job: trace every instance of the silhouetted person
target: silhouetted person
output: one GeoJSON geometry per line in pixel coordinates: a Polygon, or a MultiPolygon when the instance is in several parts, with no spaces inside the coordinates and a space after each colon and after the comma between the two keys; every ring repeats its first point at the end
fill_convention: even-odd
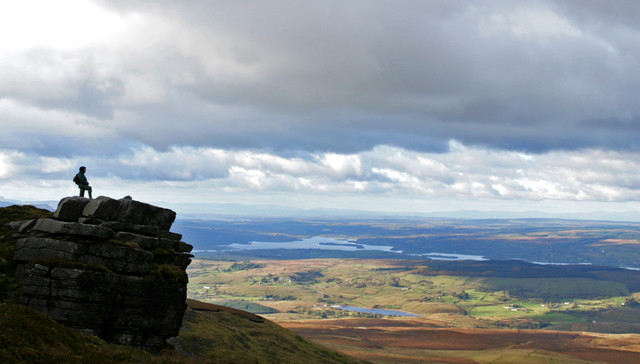
{"type": "Polygon", "coordinates": [[[82,166],[79,168],[79,172],[74,180],[80,189],[79,196],[84,197],[84,194],[85,190],[88,191],[89,196],[92,200],[92,189],[89,185],[88,181],[85,175],[86,169],[86,167],[82,166]]]}

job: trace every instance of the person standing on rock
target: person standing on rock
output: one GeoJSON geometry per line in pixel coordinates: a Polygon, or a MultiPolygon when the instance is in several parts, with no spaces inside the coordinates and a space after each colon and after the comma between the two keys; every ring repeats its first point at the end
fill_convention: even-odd
{"type": "Polygon", "coordinates": [[[74,181],[78,186],[80,190],[79,195],[80,197],[84,197],[84,193],[86,189],[87,192],[88,190],[89,198],[92,199],[92,189],[88,182],[88,181],[85,175],[86,170],[86,166],[81,166],[79,169],[79,173],[74,177],[74,181]]]}

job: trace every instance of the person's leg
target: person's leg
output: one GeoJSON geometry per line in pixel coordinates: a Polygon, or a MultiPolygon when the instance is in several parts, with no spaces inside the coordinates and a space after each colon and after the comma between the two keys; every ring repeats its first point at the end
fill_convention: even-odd
{"type": "Polygon", "coordinates": [[[81,186],[79,186],[79,191],[80,189],[79,195],[80,197],[84,197],[84,191],[85,191],[83,187],[81,186]]]}
{"type": "Polygon", "coordinates": [[[87,188],[90,200],[91,198],[92,200],[92,189],[89,185],[87,188]]]}

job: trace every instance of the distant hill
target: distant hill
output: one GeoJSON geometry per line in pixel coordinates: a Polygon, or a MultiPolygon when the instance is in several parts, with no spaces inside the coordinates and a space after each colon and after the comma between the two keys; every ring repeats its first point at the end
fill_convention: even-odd
{"type": "Polygon", "coordinates": [[[33,206],[50,211],[55,211],[58,201],[29,201],[29,202],[13,200],[4,199],[4,198],[0,196],[0,207],[5,207],[15,205],[29,205],[33,206]]]}
{"type": "Polygon", "coordinates": [[[632,211],[606,211],[588,210],[576,212],[563,212],[530,210],[518,211],[494,210],[474,210],[462,209],[447,211],[421,212],[409,210],[396,212],[372,211],[338,208],[317,208],[307,209],[271,204],[259,205],[253,205],[233,203],[178,203],[162,202],[162,206],[167,206],[179,212],[180,218],[208,218],[223,217],[227,218],[234,217],[279,217],[320,218],[379,218],[383,219],[392,218],[408,218],[487,219],[516,219],[531,218],[624,221],[640,221],[640,213],[632,211]]]}
{"type": "MultiPolygon", "coordinates": [[[[358,218],[383,219],[392,218],[479,219],[517,219],[532,218],[555,219],[593,220],[608,221],[640,221],[640,212],[608,211],[553,212],[532,210],[520,211],[485,210],[473,210],[463,209],[447,211],[421,212],[411,210],[396,212],[370,211],[354,209],[334,208],[314,208],[308,209],[272,204],[258,204],[254,205],[235,203],[190,203],[155,201],[153,202],[168,207],[178,212],[181,219],[189,218],[204,219],[212,218],[255,217],[343,218],[358,218]]],[[[0,196],[0,207],[15,205],[31,205],[51,211],[55,210],[58,200],[36,201],[21,201],[0,196]]]]}

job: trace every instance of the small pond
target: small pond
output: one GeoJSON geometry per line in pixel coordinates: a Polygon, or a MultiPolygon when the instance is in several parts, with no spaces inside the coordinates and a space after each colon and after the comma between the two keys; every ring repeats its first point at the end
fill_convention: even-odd
{"type": "Polygon", "coordinates": [[[332,307],[350,311],[384,315],[391,316],[417,317],[421,315],[419,315],[407,312],[396,310],[378,309],[374,309],[352,306],[332,306],[332,307]]]}

